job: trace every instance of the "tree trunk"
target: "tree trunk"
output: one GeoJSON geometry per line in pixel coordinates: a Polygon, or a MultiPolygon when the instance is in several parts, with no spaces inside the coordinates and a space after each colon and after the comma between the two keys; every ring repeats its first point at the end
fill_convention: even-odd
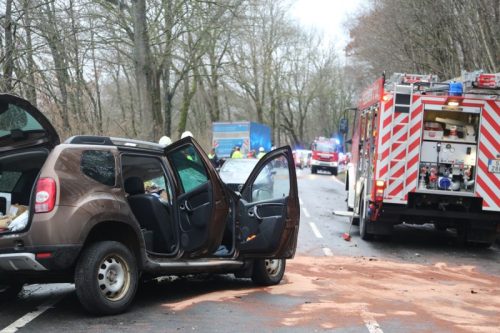
{"type": "Polygon", "coordinates": [[[134,57],[135,63],[136,85],[138,96],[138,102],[135,109],[142,110],[141,129],[140,138],[151,141],[154,139],[153,118],[153,102],[151,97],[152,79],[151,67],[152,69],[149,40],[146,17],[146,0],[135,0],[133,9],[134,11],[134,57]]]}
{"type": "Polygon", "coordinates": [[[3,62],[3,82],[0,87],[3,91],[8,92],[12,91],[13,87],[12,80],[13,80],[14,58],[14,48],[13,33],[12,10],[12,0],[6,0],[6,4],[4,21],[5,43],[5,59],[3,62]]]}
{"type": "Polygon", "coordinates": [[[197,86],[197,81],[194,77],[191,84],[188,76],[186,75],[184,82],[183,100],[180,112],[180,117],[179,121],[178,130],[179,138],[186,129],[188,113],[190,106],[192,98],[196,92],[197,86]]]}
{"type": "Polygon", "coordinates": [[[26,44],[27,48],[26,52],[27,62],[27,74],[29,82],[25,85],[27,86],[26,91],[27,98],[33,105],[37,106],[37,95],[35,77],[35,73],[36,67],[35,62],[33,56],[33,51],[31,31],[32,30],[31,25],[32,19],[31,17],[30,0],[25,0],[23,4],[24,12],[24,22],[26,34],[26,44]]]}

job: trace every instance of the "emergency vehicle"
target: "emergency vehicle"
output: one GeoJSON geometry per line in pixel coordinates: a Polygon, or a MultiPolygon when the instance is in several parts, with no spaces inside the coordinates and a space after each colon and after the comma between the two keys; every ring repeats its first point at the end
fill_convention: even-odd
{"type": "Polygon", "coordinates": [[[311,146],[312,155],[311,156],[311,173],[316,174],[318,170],[325,170],[336,176],[338,172],[339,164],[339,155],[340,145],[338,139],[330,138],[320,137],[315,139],[311,146]]]}
{"type": "Polygon", "coordinates": [[[379,79],[362,94],[354,118],[352,142],[352,158],[346,179],[346,188],[348,192],[348,208],[354,211],[355,222],[359,223],[361,238],[366,240],[375,235],[386,235],[391,233],[393,225],[402,223],[413,224],[433,223],[437,230],[455,228],[461,241],[486,246],[490,246],[500,232],[500,74],[487,74],[480,72],[464,73],[458,81],[440,82],[435,75],[419,75],[395,74],[386,82],[384,76],[379,79]]]}

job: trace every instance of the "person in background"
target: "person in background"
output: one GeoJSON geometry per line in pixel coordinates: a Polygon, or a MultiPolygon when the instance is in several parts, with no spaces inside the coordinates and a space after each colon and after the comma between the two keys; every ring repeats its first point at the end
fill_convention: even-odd
{"type": "Polygon", "coordinates": [[[172,139],[171,141],[170,137],[166,136],[162,136],[159,141],[159,144],[164,146],[165,147],[171,144],[172,143],[172,139]]]}
{"type": "Polygon", "coordinates": [[[219,163],[217,155],[215,151],[215,148],[212,148],[209,153],[208,156],[211,162],[214,167],[218,167],[218,163],[219,163]]]}
{"type": "Polygon", "coordinates": [[[263,147],[260,147],[259,150],[259,154],[257,156],[258,159],[261,159],[266,153],[263,147]]]}
{"type": "Polygon", "coordinates": [[[146,193],[150,194],[155,197],[158,198],[161,203],[167,206],[168,206],[169,202],[168,194],[166,190],[164,189],[160,189],[155,183],[151,183],[150,185],[146,187],[146,193]]]}
{"type": "Polygon", "coordinates": [[[250,150],[247,155],[247,158],[256,158],[256,154],[255,150],[250,150]]]}
{"type": "Polygon", "coordinates": [[[232,153],[231,158],[241,158],[239,159],[243,158],[243,155],[240,150],[240,147],[237,146],[235,149],[236,150],[232,153]]]}
{"type": "Polygon", "coordinates": [[[185,138],[186,137],[193,137],[193,134],[189,131],[184,131],[181,135],[181,139],[185,138]]]}

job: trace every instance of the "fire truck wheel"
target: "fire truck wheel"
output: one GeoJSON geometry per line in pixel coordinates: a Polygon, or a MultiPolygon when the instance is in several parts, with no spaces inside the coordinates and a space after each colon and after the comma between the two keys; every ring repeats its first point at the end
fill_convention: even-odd
{"type": "Polygon", "coordinates": [[[311,167],[311,172],[312,174],[316,174],[317,172],[317,171],[316,167],[312,166],[311,167]]]}
{"type": "Polygon", "coordinates": [[[366,206],[364,197],[364,195],[360,201],[359,218],[359,227],[360,235],[361,239],[366,240],[371,240],[373,235],[367,232],[367,225],[368,219],[365,208],[366,206]]]}
{"type": "Polygon", "coordinates": [[[337,176],[338,172],[338,170],[335,166],[335,168],[332,168],[331,171],[332,175],[337,176]]]}

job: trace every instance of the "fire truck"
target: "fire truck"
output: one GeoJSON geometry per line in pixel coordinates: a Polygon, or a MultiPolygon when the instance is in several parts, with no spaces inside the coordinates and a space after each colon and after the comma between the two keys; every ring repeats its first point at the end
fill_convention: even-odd
{"type": "Polygon", "coordinates": [[[316,174],[318,170],[325,170],[336,176],[338,172],[339,166],[339,155],[340,145],[338,139],[332,138],[318,137],[320,138],[315,139],[311,145],[312,156],[311,157],[311,173],[316,174]]]}
{"type": "Polygon", "coordinates": [[[348,166],[346,181],[348,208],[354,211],[354,223],[359,223],[361,239],[368,240],[374,235],[389,235],[396,224],[419,224],[432,223],[437,230],[455,229],[460,241],[488,247],[500,233],[500,74],[486,74],[479,71],[474,73],[463,72],[461,77],[455,80],[442,82],[434,75],[423,75],[395,74],[387,80],[383,76],[362,93],[354,117],[351,162],[348,166]]]}

